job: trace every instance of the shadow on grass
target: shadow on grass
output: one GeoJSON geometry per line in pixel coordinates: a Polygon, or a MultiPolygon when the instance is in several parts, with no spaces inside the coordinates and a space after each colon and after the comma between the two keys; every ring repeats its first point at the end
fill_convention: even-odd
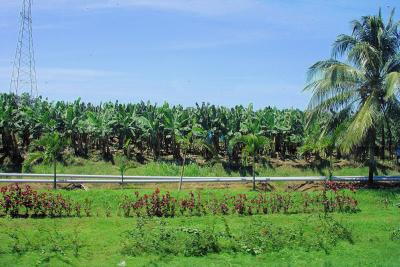
{"type": "Polygon", "coordinates": [[[301,169],[303,171],[312,170],[310,171],[316,172],[320,175],[323,176],[325,176],[329,175],[329,171],[328,170],[331,164],[329,160],[323,159],[318,159],[311,161],[308,165],[302,166],[296,166],[295,168],[301,169]]]}

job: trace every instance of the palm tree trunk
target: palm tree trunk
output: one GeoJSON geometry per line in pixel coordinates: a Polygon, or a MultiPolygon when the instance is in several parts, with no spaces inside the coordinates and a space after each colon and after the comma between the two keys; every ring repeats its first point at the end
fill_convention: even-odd
{"type": "Polygon", "coordinates": [[[252,170],[253,182],[253,191],[257,190],[256,189],[255,174],[255,155],[254,153],[253,158],[252,170]]]}
{"type": "Polygon", "coordinates": [[[384,126],[383,124],[381,131],[381,159],[384,160],[385,158],[385,149],[386,145],[385,140],[385,133],[384,126]]]}
{"type": "Polygon", "coordinates": [[[373,184],[374,180],[374,173],[376,165],[375,160],[375,140],[376,136],[375,129],[371,129],[370,131],[369,129],[369,139],[368,137],[369,144],[369,169],[368,182],[370,185],[373,184]]]}
{"type": "Polygon", "coordinates": [[[386,123],[387,129],[388,141],[388,145],[389,159],[392,159],[393,157],[393,149],[392,138],[391,125],[390,121],[387,116],[384,116],[386,123]]]}
{"type": "Polygon", "coordinates": [[[388,142],[389,158],[392,159],[393,159],[393,150],[392,135],[390,128],[388,128],[388,140],[389,138],[388,142]]]}
{"type": "Polygon", "coordinates": [[[183,180],[184,171],[186,158],[186,151],[183,156],[183,159],[181,172],[179,186],[179,191],[181,191],[183,180]]]}
{"type": "Polygon", "coordinates": [[[56,160],[54,160],[53,164],[54,170],[54,174],[53,189],[56,190],[57,188],[57,182],[56,178],[57,180],[56,173],[57,169],[56,168],[56,160]]]}

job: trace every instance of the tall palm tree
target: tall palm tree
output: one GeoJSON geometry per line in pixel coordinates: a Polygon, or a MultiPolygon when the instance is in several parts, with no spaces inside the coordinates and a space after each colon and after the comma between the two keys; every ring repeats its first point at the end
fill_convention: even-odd
{"type": "Polygon", "coordinates": [[[353,30],[351,35],[342,34],[338,36],[333,46],[331,59],[320,61],[310,67],[309,72],[308,84],[304,89],[312,91],[313,95],[308,106],[312,120],[322,114],[332,112],[341,112],[350,109],[351,120],[348,127],[342,132],[338,140],[340,147],[344,152],[348,152],[354,147],[367,144],[369,153],[368,159],[369,173],[369,182],[373,183],[373,176],[376,168],[375,157],[375,147],[378,123],[384,119],[389,102],[392,102],[399,90],[400,82],[400,56],[399,52],[400,36],[398,29],[399,22],[393,21],[394,10],[390,15],[386,24],[380,10],[378,15],[364,17],[351,23],[353,30]]]}
{"type": "Polygon", "coordinates": [[[53,188],[57,190],[57,179],[56,181],[57,173],[57,159],[65,148],[66,144],[65,140],[63,138],[59,133],[55,132],[56,133],[48,133],[44,135],[39,139],[32,143],[36,151],[29,154],[28,158],[24,163],[25,167],[29,166],[36,161],[41,160],[45,163],[53,164],[53,173],[54,175],[53,188]]]}

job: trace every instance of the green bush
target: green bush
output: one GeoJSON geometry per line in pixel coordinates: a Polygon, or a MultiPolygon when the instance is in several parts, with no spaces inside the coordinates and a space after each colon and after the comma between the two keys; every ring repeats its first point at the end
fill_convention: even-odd
{"type": "Polygon", "coordinates": [[[393,230],[390,235],[390,240],[395,241],[396,241],[400,242],[400,227],[398,228],[393,230]]]}
{"type": "Polygon", "coordinates": [[[176,245],[177,237],[177,231],[173,229],[166,227],[166,223],[160,219],[154,226],[154,221],[147,219],[139,218],[134,229],[128,231],[123,234],[122,247],[121,253],[124,255],[137,256],[145,254],[168,255],[176,255],[179,251],[176,245]]]}
{"type": "Polygon", "coordinates": [[[287,249],[301,249],[305,251],[323,251],[328,254],[332,247],[336,246],[338,242],[343,241],[353,243],[352,231],[331,217],[322,216],[318,217],[312,216],[310,220],[311,229],[306,229],[305,224],[294,227],[284,227],[269,223],[262,220],[254,219],[249,227],[242,230],[237,234],[232,233],[228,223],[224,219],[224,231],[216,232],[212,226],[205,229],[183,227],[185,228],[175,228],[168,226],[164,220],[156,220],[139,218],[135,228],[125,233],[122,245],[122,255],[139,256],[144,254],[167,255],[176,255],[180,254],[189,257],[193,256],[198,257],[205,256],[211,253],[225,252],[230,254],[239,252],[247,254],[256,255],[274,252],[278,252],[287,249]]]}
{"type": "Polygon", "coordinates": [[[217,253],[221,251],[221,249],[218,243],[218,238],[215,233],[213,229],[211,230],[204,230],[193,228],[182,228],[181,231],[186,234],[185,237],[185,241],[184,256],[204,256],[210,253],[217,253]]]}

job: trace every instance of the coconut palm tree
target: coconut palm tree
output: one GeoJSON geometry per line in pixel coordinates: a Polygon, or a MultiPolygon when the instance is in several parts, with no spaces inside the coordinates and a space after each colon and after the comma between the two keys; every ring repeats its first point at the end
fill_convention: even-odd
{"type": "Polygon", "coordinates": [[[32,144],[35,150],[29,154],[27,159],[24,163],[24,166],[27,167],[31,166],[35,161],[41,160],[45,163],[52,164],[53,166],[54,181],[53,182],[53,188],[57,190],[57,183],[56,179],[57,175],[57,160],[65,148],[66,144],[65,140],[59,133],[55,132],[53,133],[48,133],[44,135],[39,139],[33,142],[32,144]]]}
{"type": "Polygon", "coordinates": [[[120,171],[121,179],[121,185],[123,188],[124,182],[124,178],[126,171],[135,167],[134,165],[130,163],[129,159],[124,155],[120,156],[118,156],[116,157],[116,161],[118,168],[119,173],[120,171]]]}
{"type": "Polygon", "coordinates": [[[182,188],[183,178],[184,174],[185,166],[188,154],[192,149],[204,149],[208,151],[212,154],[214,159],[218,159],[218,153],[215,152],[214,148],[211,144],[207,142],[206,138],[208,133],[198,124],[193,120],[189,130],[186,134],[179,132],[176,137],[176,141],[180,146],[182,154],[182,163],[180,179],[179,186],[179,192],[182,188]]]}
{"type": "Polygon", "coordinates": [[[375,155],[378,123],[384,119],[389,102],[393,101],[399,91],[400,81],[400,56],[399,52],[400,36],[398,29],[399,22],[395,22],[393,18],[394,12],[393,10],[386,24],[383,18],[380,10],[378,15],[366,16],[352,22],[353,32],[349,35],[343,34],[338,36],[333,46],[331,59],[320,61],[311,66],[309,70],[308,84],[305,89],[313,92],[308,108],[311,120],[317,118],[320,114],[350,110],[351,120],[347,128],[343,131],[338,139],[339,145],[344,152],[348,152],[356,146],[367,145],[369,153],[368,159],[369,173],[369,182],[373,183],[373,176],[376,168],[375,155]]]}
{"type": "Polygon", "coordinates": [[[256,161],[258,156],[264,149],[268,147],[270,142],[268,138],[262,135],[262,131],[260,129],[260,125],[259,121],[254,121],[247,124],[246,128],[248,132],[247,134],[238,133],[235,137],[230,140],[229,145],[229,151],[233,151],[234,147],[241,144],[242,150],[242,155],[246,163],[248,159],[251,158],[252,166],[251,164],[252,169],[253,185],[253,191],[257,190],[256,189],[255,177],[256,175],[255,170],[256,166],[256,161]]]}

